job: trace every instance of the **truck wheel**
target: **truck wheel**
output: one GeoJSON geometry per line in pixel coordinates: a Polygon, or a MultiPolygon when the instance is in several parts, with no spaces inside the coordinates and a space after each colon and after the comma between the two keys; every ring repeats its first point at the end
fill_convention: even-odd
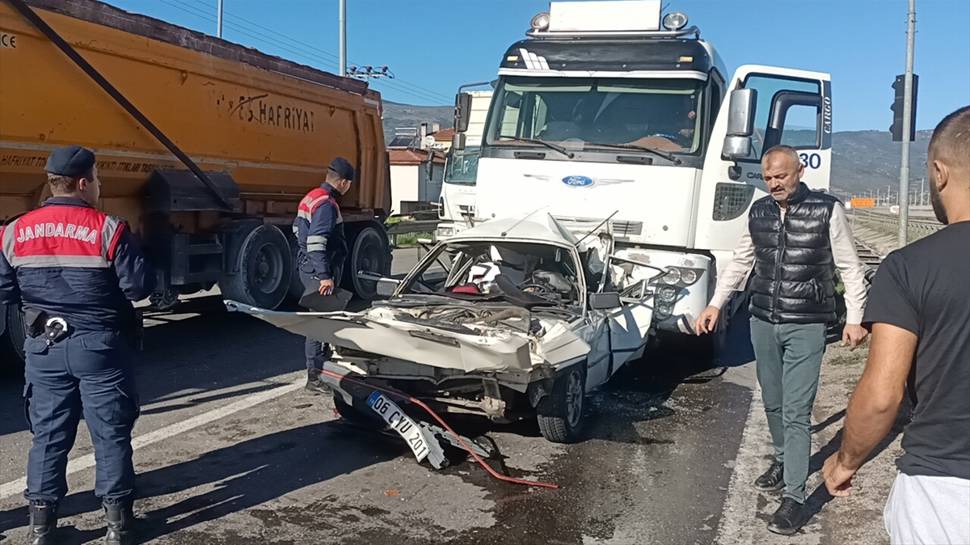
{"type": "Polygon", "coordinates": [[[265,224],[254,228],[243,240],[239,249],[238,271],[223,276],[219,283],[220,288],[225,298],[266,309],[274,309],[281,304],[289,289],[293,266],[290,247],[284,235],[276,226],[265,224]]]}
{"type": "Polygon", "coordinates": [[[369,224],[356,231],[351,243],[351,251],[349,257],[344,266],[343,275],[344,285],[358,296],[369,301],[377,296],[376,282],[359,279],[356,272],[362,270],[382,275],[388,275],[390,271],[390,251],[386,235],[377,224],[369,224]]]}
{"type": "Polygon", "coordinates": [[[585,398],[585,373],[582,365],[573,365],[563,374],[555,380],[552,391],[540,401],[536,409],[539,428],[541,433],[548,441],[558,443],[571,443],[579,440],[584,420],[585,398]]]}
{"type": "Polygon", "coordinates": [[[24,315],[19,305],[0,306],[0,312],[5,312],[5,332],[0,340],[0,345],[0,356],[4,362],[10,362],[10,366],[5,364],[3,372],[22,372],[25,361],[25,356],[23,348],[27,333],[24,315]]]}

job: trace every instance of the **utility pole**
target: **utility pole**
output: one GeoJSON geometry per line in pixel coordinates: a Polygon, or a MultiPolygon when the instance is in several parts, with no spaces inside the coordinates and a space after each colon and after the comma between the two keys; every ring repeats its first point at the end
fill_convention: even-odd
{"type": "Polygon", "coordinates": [[[909,7],[907,21],[907,40],[902,129],[902,145],[899,188],[899,221],[898,244],[901,247],[906,245],[908,241],[907,233],[908,229],[908,197],[910,148],[911,116],[912,109],[916,106],[912,102],[914,53],[915,43],[915,25],[916,19],[915,0],[909,0],[909,7]]]}
{"type": "Polygon", "coordinates": [[[346,36],[346,0],[339,0],[339,75],[346,78],[347,72],[346,36]]]}
{"type": "Polygon", "coordinates": [[[920,191],[920,195],[919,200],[920,206],[925,206],[925,177],[921,177],[920,191]]]}
{"type": "Polygon", "coordinates": [[[223,34],[223,0],[217,0],[217,37],[222,38],[223,34]]]}

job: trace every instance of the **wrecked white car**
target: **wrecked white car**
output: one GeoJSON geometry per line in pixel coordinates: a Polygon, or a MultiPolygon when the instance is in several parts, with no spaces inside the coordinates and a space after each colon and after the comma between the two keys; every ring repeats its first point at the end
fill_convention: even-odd
{"type": "MultiPolygon", "coordinates": [[[[400,392],[424,402],[439,414],[458,413],[481,415],[499,423],[536,417],[543,436],[554,443],[577,440],[583,423],[585,394],[607,382],[622,365],[642,354],[653,314],[651,280],[665,271],[613,255],[612,238],[608,232],[589,233],[581,241],[550,216],[519,220],[492,220],[465,231],[434,247],[402,281],[381,278],[379,286],[390,297],[361,312],[274,312],[227,301],[230,309],[251,314],[289,331],[333,344],[334,357],[325,363],[324,379],[334,387],[336,409],[347,418],[375,417],[375,391],[360,385],[369,384],[400,392]]],[[[403,403],[403,412],[418,416],[403,403]]]]}

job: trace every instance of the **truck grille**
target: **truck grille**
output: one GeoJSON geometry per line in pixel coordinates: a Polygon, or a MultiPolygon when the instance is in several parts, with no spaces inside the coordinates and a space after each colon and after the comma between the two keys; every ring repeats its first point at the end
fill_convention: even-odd
{"type": "MultiPolygon", "coordinates": [[[[586,218],[564,218],[556,217],[556,220],[573,233],[577,233],[584,234],[598,225],[604,219],[586,218]]],[[[608,222],[612,233],[616,236],[638,236],[642,234],[643,226],[643,222],[639,221],[616,220],[608,222]]]]}
{"type": "Polygon", "coordinates": [[[747,184],[740,184],[718,183],[716,186],[713,211],[713,220],[718,221],[725,221],[737,218],[747,210],[753,198],[755,187],[747,184]]]}

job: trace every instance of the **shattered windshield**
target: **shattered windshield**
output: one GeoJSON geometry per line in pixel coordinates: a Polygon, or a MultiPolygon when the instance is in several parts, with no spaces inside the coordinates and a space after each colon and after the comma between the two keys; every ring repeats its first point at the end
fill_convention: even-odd
{"type": "Polygon", "coordinates": [[[493,146],[512,145],[527,145],[528,140],[539,140],[556,144],[574,144],[585,150],[596,148],[597,144],[610,145],[622,144],[678,153],[695,153],[701,148],[701,105],[702,81],[683,79],[581,78],[550,78],[508,77],[503,79],[496,94],[486,134],[486,143],[493,146]]]}
{"type": "Polygon", "coordinates": [[[404,287],[402,294],[418,294],[437,295],[469,301],[503,301],[527,308],[548,306],[563,307],[575,305],[580,301],[579,284],[576,267],[572,256],[568,251],[555,246],[540,244],[488,242],[457,242],[438,247],[435,253],[404,287]]]}

